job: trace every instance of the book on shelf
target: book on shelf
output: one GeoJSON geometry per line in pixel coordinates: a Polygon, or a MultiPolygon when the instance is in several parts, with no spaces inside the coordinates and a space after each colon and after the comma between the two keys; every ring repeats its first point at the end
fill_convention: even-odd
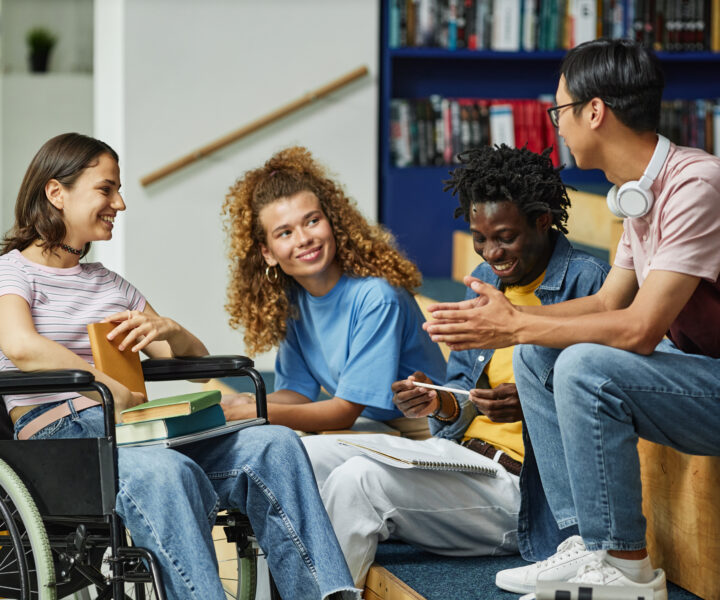
{"type": "Polygon", "coordinates": [[[122,423],[129,423],[192,414],[217,404],[221,402],[221,392],[217,390],[210,390],[156,399],[121,411],[122,423]]]}
{"type": "Polygon", "coordinates": [[[494,0],[493,7],[493,24],[491,46],[492,50],[499,51],[519,51],[521,46],[520,36],[521,36],[521,12],[520,0],[494,0]]]}
{"type": "Polygon", "coordinates": [[[218,403],[190,414],[128,423],[121,423],[116,425],[116,440],[118,445],[151,441],[177,437],[225,425],[226,422],[222,408],[218,403]]]}
{"type": "MultiPolygon", "coordinates": [[[[455,164],[460,153],[474,146],[505,143],[516,148],[526,146],[530,150],[538,153],[551,146],[551,160],[555,166],[575,167],[574,160],[569,150],[549,120],[545,110],[554,105],[554,96],[547,94],[536,99],[518,99],[448,98],[435,95],[427,99],[392,99],[390,121],[391,143],[391,163],[397,167],[455,164]]],[[[678,145],[700,148],[717,155],[720,150],[715,142],[719,122],[716,116],[718,101],[714,99],[662,101],[659,131],[678,145]]]]}
{"type": "Polygon", "coordinates": [[[526,52],[536,51],[537,47],[537,4],[538,0],[524,0],[522,8],[521,43],[522,50],[526,52]]]}
{"type": "MultiPolygon", "coordinates": [[[[525,145],[532,151],[539,152],[549,146],[557,147],[556,132],[549,122],[545,110],[552,104],[533,100],[511,100],[464,98],[444,98],[436,95],[426,99],[408,100],[395,98],[391,101],[390,124],[391,141],[390,146],[392,164],[399,167],[453,164],[457,162],[457,155],[475,146],[502,143],[518,147],[525,145]],[[491,127],[491,110],[497,119],[500,112],[505,118],[505,124],[499,127],[497,122],[491,127]]],[[[553,152],[553,161],[557,166],[557,153],[553,152]]]]}
{"type": "Polygon", "coordinates": [[[720,6],[716,0],[389,0],[389,47],[438,47],[454,50],[466,48],[472,50],[525,51],[569,49],[582,42],[602,37],[634,39],[655,50],[676,51],[720,51],[720,6]]]}
{"type": "Polygon", "coordinates": [[[130,347],[122,351],[118,347],[125,337],[124,335],[117,336],[112,340],[108,340],[107,336],[119,323],[102,322],[88,324],[87,328],[94,364],[96,368],[134,392],[142,393],[147,398],[147,393],[143,376],[139,353],[132,351],[130,347]]]}
{"type": "Polygon", "coordinates": [[[396,468],[470,472],[491,477],[497,477],[498,471],[495,463],[489,458],[475,452],[470,451],[458,445],[457,448],[444,448],[443,452],[432,453],[432,448],[426,447],[422,450],[409,450],[405,447],[401,447],[393,443],[394,436],[378,436],[377,440],[369,441],[365,437],[361,442],[357,442],[350,438],[338,438],[337,443],[354,448],[364,455],[379,462],[396,468]]]}
{"type": "Polygon", "coordinates": [[[572,36],[570,42],[571,47],[597,38],[597,0],[574,0],[571,14],[572,30],[572,36]]]}
{"type": "Polygon", "coordinates": [[[509,104],[495,104],[490,106],[489,120],[490,128],[490,137],[493,144],[505,144],[512,147],[515,147],[515,139],[513,113],[513,106],[509,104]]]}

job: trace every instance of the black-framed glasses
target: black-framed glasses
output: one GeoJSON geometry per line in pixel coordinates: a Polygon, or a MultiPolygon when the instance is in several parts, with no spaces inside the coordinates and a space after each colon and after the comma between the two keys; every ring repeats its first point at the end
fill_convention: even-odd
{"type": "Polygon", "coordinates": [[[588,101],[577,101],[575,102],[553,106],[547,109],[548,115],[552,124],[556,128],[558,128],[559,110],[564,108],[582,104],[584,104],[588,101]]]}

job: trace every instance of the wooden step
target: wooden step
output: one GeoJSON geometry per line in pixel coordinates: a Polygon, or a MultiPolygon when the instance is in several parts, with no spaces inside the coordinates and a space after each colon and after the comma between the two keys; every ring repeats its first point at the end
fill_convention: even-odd
{"type": "Polygon", "coordinates": [[[370,568],[366,580],[364,594],[364,600],[425,600],[425,598],[414,590],[401,580],[386,569],[375,562],[370,568]]]}

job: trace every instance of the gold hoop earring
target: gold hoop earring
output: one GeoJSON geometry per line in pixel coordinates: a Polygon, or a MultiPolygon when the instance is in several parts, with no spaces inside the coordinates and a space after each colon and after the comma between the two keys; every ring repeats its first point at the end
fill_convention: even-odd
{"type": "Polygon", "coordinates": [[[271,285],[277,282],[279,277],[276,266],[267,266],[265,271],[265,275],[267,280],[271,285]],[[272,279],[271,276],[271,268],[272,270],[272,279]]]}

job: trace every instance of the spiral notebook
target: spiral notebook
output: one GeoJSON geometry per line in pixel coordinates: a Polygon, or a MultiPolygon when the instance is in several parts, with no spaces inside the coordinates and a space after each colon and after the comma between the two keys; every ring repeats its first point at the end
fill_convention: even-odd
{"type": "Polygon", "coordinates": [[[492,466],[494,464],[491,459],[458,446],[458,453],[463,456],[449,456],[445,453],[436,455],[428,452],[418,451],[394,447],[379,440],[375,444],[368,442],[366,437],[361,443],[345,438],[338,438],[337,443],[356,448],[363,454],[380,462],[394,467],[407,469],[414,468],[430,470],[454,471],[475,473],[491,477],[497,477],[497,469],[492,466]]]}

